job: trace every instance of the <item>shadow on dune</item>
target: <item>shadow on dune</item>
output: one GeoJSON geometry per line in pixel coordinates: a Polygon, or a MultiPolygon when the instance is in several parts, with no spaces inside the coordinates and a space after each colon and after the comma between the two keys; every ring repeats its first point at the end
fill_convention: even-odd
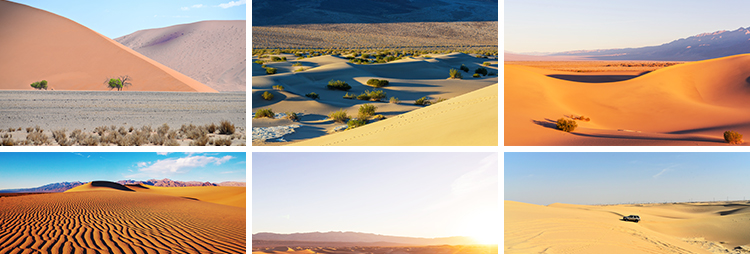
{"type": "Polygon", "coordinates": [[[566,75],[558,74],[546,75],[549,77],[570,81],[588,83],[606,83],[623,81],[635,78],[643,75],[649,72],[645,72],[638,75],[566,75]]]}
{"type": "Polygon", "coordinates": [[[532,120],[533,123],[540,126],[548,128],[557,129],[557,126],[556,121],[554,121],[550,119],[545,118],[545,120],[543,121],[536,120],[532,120]]]}
{"type": "Polygon", "coordinates": [[[300,127],[295,130],[295,132],[284,136],[283,138],[287,141],[297,141],[302,140],[309,139],[322,136],[327,134],[324,128],[318,127],[310,126],[306,124],[306,125],[300,127]]]}
{"type": "Polygon", "coordinates": [[[146,186],[141,184],[125,184],[126,187],[130,188],[147,189],[151,189],[146,186]]]}
{"type": "Polygon", "coordinates": [[[287,98],[287,96],[280,92],[276,91],[263,90],[261,91],[254,91],[252,95],[253,96],[252,100],[253,108],[260,107],[264,107],[272,105],[282,101],[283,100],[287,98]],[[261,97],[262,94],[267,91],[274,95],[274,98],[271,100],[266,100],[261,97]]]}
{"type": "Polygon", "coordinates": [[[716,131],[718,135],[718,133],[722,133],[727,130],[736,129],[750,126],[750,122],[744,122],[744,123],[716,126],[712,127],[700,128],[689,129],[671,132],[666,133],[669,134],[689,134],[701,132],[712,131],[716,131]]]}
{"type": "MultiPolygon", "coordinates": [[[[746,205],[735,204],[730,206],[741,206],[743,207],[727,211],[722,211],[716,213],[722,216],[729,215],[730,215],[746,209],[750,206],[746,205]]],[[[724,206],[727,207],[731,205],[729,205],[724,206]]]]}
{"type": "Polygon", "coordinates": [[[715,138],[693,137],[677,137],[673,138],[663,137],[658,137],[636,136],[621,135],[605,134],[595,134],[575,133],[571,132],[571,134],[578,136],[586,137],[603,138],[622,139],[641,140],[664,141],[685,141],[706,142],[723,143],[727,143],[722,139],[715,138]]]}
{"type": "Polygon", "coordinates": [[[200,201],[200,200],[196,198],[183,196],[184,197],[180,197],[183,198],[191,200],[200,201]]]}
{"type": "Polygon", "coordinates": [[[91,184],[92,187],[102,187],[115,189],[125,191],[129,191],[134,192],[134,190],[132,190],[120,184],[112,182],[106,181],[92,181],[91,184]]]}

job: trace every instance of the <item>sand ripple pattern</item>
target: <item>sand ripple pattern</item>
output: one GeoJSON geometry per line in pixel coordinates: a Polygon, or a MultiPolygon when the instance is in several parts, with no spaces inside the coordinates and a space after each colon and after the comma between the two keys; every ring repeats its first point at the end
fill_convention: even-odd
{"type": "Polygon", "coordinates": [[[16,197],[0,198],[0,253],[244,253],[246,248],[245,231],[245,213],[244,209],[191,200],[183,198],[143,193],[126,193],[115,191],[92,191],[90,192],[44,194],[16,197]]]}

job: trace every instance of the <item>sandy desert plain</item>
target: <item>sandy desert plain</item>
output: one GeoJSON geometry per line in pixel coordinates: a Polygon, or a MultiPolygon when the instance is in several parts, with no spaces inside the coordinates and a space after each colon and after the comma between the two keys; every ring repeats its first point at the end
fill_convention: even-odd
{"type": "Polygon", "coordinates": [[[316,253],[339,254],[358,254],[362,253],[375,254],[387,254],[391,253],[410,254],[492,254],[498,253],[498,245],[444,245],[422,246],[393,246],[389,247],[377,246],[340,246],[340,243],[308,242],[304,243],[296,242],[278,242],[270,246],[287,245],[283,247],[264,247],[264,243],[253,241],[253,254],[269,253],[276,254],[312,254],[316,253]]]}
{"type": "Polygon", "coordinates": [[[39,9],[7,1],[0,1],[0,53],[4,60],[0,64],[0,122],[2,145],[244,145],[246,119],[245,70],[245,21],[207,21],[141,31],[113,40],[67,18],[39,9]],[[129,76],[122,90],[108,88],[107,79],[129,76]],[[46,90],[36,90],[29,85],[46,79],[48,86],[46,90]],[[166,61],[162,52],[180,52],[169,55],[183,61],[166,61]],[[228,122],[224,132],[210,126],[220,126],[223,121],[228,122]]]}
{"type": "Polygon", "coordinates": [[[313,24],[253,27],[252,87],[253,145],[297,145],[306,146],[329,145],[472,145],[497,146],[498,98],[497,21],[479,22],[416,22],[369,24],[313,24]],[[345,90],[328,89],[326,85],[337,81],[345,82],[350,88],[345,90]],[[337,111],[344,111],[349,120],[335,121],[330,115],[337,111]],[[359,112],[365,103],[371,105],[376,109],[360,116],[359,112]],[[372,79],[387,80],[389,84],[381,87],[367,82],[372,79]],[[456,69],[464,78],[451,78],[450,69],[456,69]],[[478,70],[485,70],[487,75],[472,76],[478,70]],[[416,105],[416,101],[430,101],[425,105],[416,105]],[[288,118],[293,112],[298,119],[288,118]],[[462,65],[466,67],[466,71],[460,71],[462,65]],[[268,75],[269,69],[276,73],[268,75]]]}
{"type": "Polygon", "coordinates": [[[538,59],[520,59],[505,62],[505,112],[504,116],[505,144],[510,146],[561,145],[710,145],[728,145],[723,136],[724,131],[735,131],[739,133],[750,133],[750,115],[747,111],[750,94],[750,55],[743,54],[694,62],[656,61],[584,61],[566,58],[551,59],[542,57],[538,59]],[[561,118],[570,120],[581,115],[591,121],[577,121],[578,126],[573,132],[567,133],[557,129],[556,122],[561,118]]]}
{"type": "Polygon", "coordinates": [[[0,252],[5,253],[244,253],[246,249],[245,187],[204,186],[196,187],[158,187],[140,184],[126,185],[105,181],[93,181],[68,190],[62,193],[10,194],[0,194],[0,252]]]}

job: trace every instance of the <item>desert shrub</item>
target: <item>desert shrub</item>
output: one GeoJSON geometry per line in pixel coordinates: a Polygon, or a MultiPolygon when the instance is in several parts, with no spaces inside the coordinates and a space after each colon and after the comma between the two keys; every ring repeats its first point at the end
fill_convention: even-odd
{"type": "Polygon", "coordinates": [[[577,122],[576,124],[575,120],[571,120],[563,118],[559,118],[561,119],[558,119],[556,124],[558,129],[568,132],[570,132],[574,131],[577,126],[577,122]]]}
{"type": "Polygon", "coordinates": [[[261,96],[263,99],[268,100],[272,100],[274,97],[275,96],[271,93],[267,91],[265,91],[261,96]]]}
{"type": "Polygon", "coordinates": [[[296,60],[304,59],[306,57],[301,56],[299,57],[297,57],[296,60]]]}
{"type": "Polygon", "coordinates": [[[177,138],[178,134],[177,131],[173,130],[171,130],[167,133],[166,137],[169,139],[173,139],[177,138]]]}
{"type": "Polygon", "coordinates": [[[65,133],[67,131],[64,129],[60,129],[62,130],[56,130],[52,132],[53,136],[53,137],[57,143],[61,146],[65,146],[69,145],[68,140],[68,139],[65,133]]]}
{"type": "Polygon", "coordinates": [[[190,129],[186,132],[186,136],[189,140],[190,139],[194,140],[207,135],[207,131],[201,128],[197,127],[196,127],[191,124],[191,126],[193,126],[193,128],[188,128],[190,129]]]}
{"type": "Polygon", "coordinates": [[[299,121],[300,119],[297,113],[293,112],[286,112],[286,119],[288,119],[292,121],[299,121]]]}
{"type": "Polygon", "coordinates": [[[488,70],[487,69],[483,67],[480,67],[475,70],[475,74],[481,74],[485,76],[487,76],[488,72],[488,70]]]}
{"type": "Polygon", "coordinates": [[[468,67],[463,64],[462,64],[460,68],[460,70],[461,70],[468,73],[469,69],[468,67]]]}
{"type": "Polygon", "coordinates": [[[287,61],[287,58],[284,56],[282,56],[281,59],[281,61],[287,61]]]}
{"type": "Polygon", "coordinates": [[[590,121],[590,118],[582,116],[578,116],[578,117],[573,116],[572,118],[571,116],[572,119],[577,120],[588,122],[590,121]]]}
{"type": "Polygon", "coordinates": [[[302,56],[303,55],[299,52],[297,52],[293,54],[298,57],[302,56]]]}
{"type": "Polygon", "coordinates": [[[209,124],[207,124],[205,129],[206,129],[209,134],[212,134],[217,130],[217,126],[213,123],[209,124]]]}
{"type": "Polygon", "coordinates": [[[385,116],[379,114],[372,117],[374,118],[372,119],[377,120],[382,120],[386,118],[385,116]]]}
{"type": "Polygon", "coordinates": [[[293,66],[302,66],[302,64],[298,62],[297,62],[292,65],[293,66]]]}
{"type": "Polygon", "coordinates": [[[279,90],[283,91],[284,89],[285,88],[281,85],[274,85],[271,87],[275,90],[279,90]]]}
{"type": "Polygon", "coordinates": [[[462,79],[462,76],[460,72],[459,74],[459,71],[455,69],[450,69],[449,74],[451,79],[462,79]]]}
{"type": "Polygon", "coordinates": [[[485,66],[489,66],[492,64],[489,62],[483,62],[483,64],[481,65],[485,66]]]}
{"type": "Polygon", "coordinates": [[[100,136],[103,136],[106,131],[107,131],[107,127],[105,126],[98,126],[100,127],[96,127],[94,131],[96,133],[100,136]]]}
{"type": "Polygon", "coordinates": [[[280,57],[276,56],[271,56],[271,61],[278,62],[282,61],[282,59],[280,57]]]}
{"type": "Polygon", "coordinates": [[[329,89],[334,90],[338,90],[347,91],[351,89],[351,86],[349,85],[345,82],[340,80],[336,80],[336,81],[331,80],[326,87],[329,89]]]}
{"type": "Polygon", "coordinates": [[[472,75],[474,76],[472,77],[476,78],[480,78],[482,76],[480,74],[476,73],[472,75]]]}
{"type": "Polygon", "coordinates": [[[397,104],[401,101],[399,99],[395,97],[391,97],[389,101],[389,102],[393,104],[397,104]]]}
{"type": "Polygon", "coordinates": [[[209,140],[208,136],[203,136],[194,140],[189,143],[190,146],[206,146],[209,140]]]}
{"type": "Polygon", "coordinates": [[[367,124],[367,120],[365,119],[354,119],[347,122],[347,130],[362,126],[367,124]]]}
{"type": "Polygon", "coordinates": [[[319,95],[317,93],[313,92],[309,93],[304,95],[314,100],[319,99],[319,95]]]}
{"type": "Polygon", "coordinates": [[[422,105],[427,106],[431,104],[431,103],[426,97],[422,97],[418,99],[417,99],[414,104],[417,105],[422,105]]]}
{"type": "Polygon", "coordinates": [[[219,129],[219,133],[222,134],[232,135],[235,131],[235,126],[232,124],[227,120],[224,120],[220,121],[219,129]]]}
{"type": "Polygon", "coordinates": [[[375,101],[380,101],[388,97],[385,91],[381,90],[374,90],[368,94],[370,98],[370,100],[375,101]]]}
{"type": "Polygon", "coordinates": [[[306,70],[302,67],[299,68],[293,71],[296,72],[300,72],[306,70]]]}
{"type": "Polygon", "coordinates": [[[387,80],[369,79],[367,82],[367,84],[372,86],[380,88],[389,85],[389,81],[387,80]]]}
{"type": "Polygon", "coordinates": [[[164,144],[164,146],[179,146],[180,144],[174,139],[168,139],[164,144]]]}
{"type": "Polygon", "coordinates": [[[730,144],[741,144],[744,142],[742,138],[743,135],[738,133],[734,131],[725,131],[723,135],[724,135],[724,140],[730,144]]]}
{"type": "Polygon", "coordinates": [[[168,139],[165,136],[156,134],[152,134],[148,139],[149,142],[155,145],[159,145],[160,146],[165,144],[168,139]]]}
{"type": "Polygon", "coordinates": [[[166,136],[166,135],[169,131],[170,127],[165,123],[164,124],[157,128],[157,134],[161,136],[166,136]]]}
{"type": "Polygon", "coordinates": [[[435,102],[430,103],[432,104],[436,104],[440,102],[441,102],[448,100],[446,98],[442,98],[438,97],[435,101],[435,102]]]}
{"type": "Polygon", "coordinates": [[[232,142],[230,138],[226,138],[222,139],[223,138],[219,138],[215,139],[214,142],[213,142],[215,146],[231,146],[232,142]]]}
{"type": "Polygon", "coordinates": [[[3,138],[1,143],[0,144],[0,145],[5,146],[14,146],[16,144],[14,140],[11,138],[3,138]]]}
{"type": "Polygon", "coordinates": [[[32,127],[28,127],[25,129],[27,133],[29,133],[34,129],[32,127]]]}
{"type": "Polygon", "coordinates": [[[45,145],[50,144],[49,137],[45,134],[43,132],[35,131],[30,133],[29,133],[25,139],[32,143],[30,144],[37,145],[45,145]]]}
{"type": "Polygon", "coordinates": [[[335,122],[344,123],[348,120],[349,120],[349,117],[346,112],[342,109],[338,110],[340,111],[336,111],[329,113],[328,117],[331,119],[333,119],[335,122]]]}
{"type": "Polygon", "coordinates": [[[367,53],[363,54],[362,55],[361,57],[366,59],[369,58],[370,58],[370,54],[365,54],[367,53]]]}
{"type": "Polygon", "coordinates": [[[40,90],[42,89],[47,90],[47,81],[45,80],[41,80],[43,81],[38,81],[31,84],[31,88],[32,87],[36,89],[40,90]]]}
{"type": "Polygon", "coordinates": [[[262,65],[264,64],[264,61],[260,60],[256,60],[258,61],[254,61],[254,63],[262,65]]]}
{"type": "Polygon", "coordinates": [[[375,114],[377,107],[371,104],[361,104],[359,110],[359,116],[363,118],[366,118],[375,114]]]}
{"type": "Polygon", "coordinates": [[[360,100],[370,100],[369,92],[367,91],[365,91],[365,92],[357,96],[356,98],[360,100]]]}
{"type": "Polygon", "coordinates": [[[269,108],[265,109],[260,109],[256,111],[254,118],[264,118],[262,117],[272,118],[272,120],[275,116],[275,113],[269,108]]]}
{"type": "Polygon", "coordinates": [[[277,69],[276,68],[268,67],[264,69],[266,70],[266,74],[270,75],[275,74],[277,73],[277,69]]]}

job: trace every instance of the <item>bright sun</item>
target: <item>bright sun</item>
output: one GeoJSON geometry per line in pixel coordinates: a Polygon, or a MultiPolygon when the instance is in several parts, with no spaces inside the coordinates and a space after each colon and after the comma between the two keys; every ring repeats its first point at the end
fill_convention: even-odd
{"type": "Polygon", "coordinates": [[[500,227],[499,218],[503,215],[496,210],[498,209],[486,209],[484,210],[477,210],[466,215],[462,228],[462,235],[464,235],[472,238],[481,244],[499,244],[500,237],[500,227]]]}

